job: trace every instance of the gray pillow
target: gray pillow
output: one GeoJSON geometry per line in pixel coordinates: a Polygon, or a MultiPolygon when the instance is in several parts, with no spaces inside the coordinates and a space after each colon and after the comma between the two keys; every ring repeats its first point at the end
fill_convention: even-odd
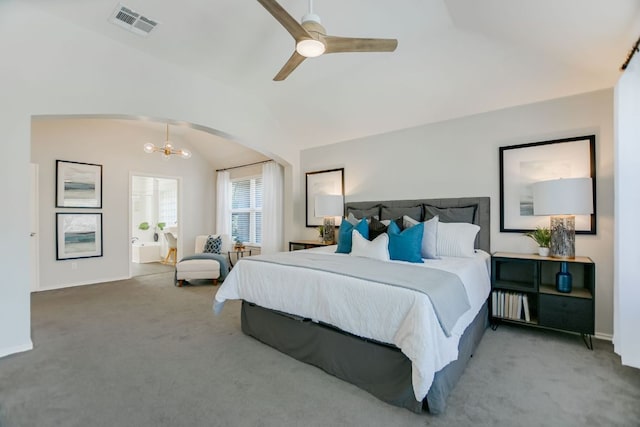
{"type": "Polygon", "coordinates": [[[366,219],[367,223],[371,223],[372,219],[378,220],[379,219],[377,215],[364,218],[356,218],[353,213],[354,212],[349,212],[345,220],[355,226],[356,225],[363,219],[366,219]]]}
{"type": "Polygon", "coordinates": [[[379,218],[380,212],[380,205],[376,205],[369,208],[361,209],[354,208],[350,207],[347,207],[347,216],[352,213],[355,218],[359,219],[372,217],[379,218]]]}
{"type": "Polygon", "coordinates": [[[425,212],[424,220],[428,220],[436,216],[439,216],[439,222],[450,223],[474,223],[477,206],[476,204],[462,207],[457,207],[441,208],[425,204],[424,207],[424,214],[425,212]]]}
{"type": "Polygon", "coordinates": [[[423,216],[423,210],[421,205],[411,207],[389,207],[383,206],[381,209],[381,220],[400,218],[404,216],[407,216],[417,221],[421,221],[423,216]]]}

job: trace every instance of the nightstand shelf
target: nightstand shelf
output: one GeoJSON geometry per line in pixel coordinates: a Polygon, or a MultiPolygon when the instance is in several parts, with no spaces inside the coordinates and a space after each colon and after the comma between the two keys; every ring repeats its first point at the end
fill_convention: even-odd
{"type": "Polygon", "coordinates": [[[566,260],[535,255],[499,252],[492,255],[492,273],[491,282],[492,286],[490,320],[494,329],[502,322],[541,327],[581,334],[588,348],[592,349],[592,336],[594,332],[595,304],[595,265],[592,260],[586,257],[577,257],[571,260],[566,260]],[[559,271],[561,262],[567,262],[573,278],[573,287],[570,293],[556,291],[555,274],[559,271]]]}

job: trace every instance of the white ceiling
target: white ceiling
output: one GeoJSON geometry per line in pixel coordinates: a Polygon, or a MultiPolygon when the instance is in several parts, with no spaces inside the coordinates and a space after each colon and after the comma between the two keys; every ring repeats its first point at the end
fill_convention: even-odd
{"type": "MultiPolygon", "coordinates": [[[[114,0],[25,0],[51,13],[110,38],[234,87],[265,103],[281,123],[285,123],[298,148],[311,147],[487,111],[606,88],[613,87],[620,74],[619,69],[640,32],[640,0],[620,0],[316,0],[314,7],[328,33],[341,36],[397,38],[400,43],[395,53],[350,53],[326,55],[306,61],[282,83],[271,80],[293,51],[293,39],[256,0],[185,0],[178,2],[159,0],[123,0],[122,4],[162,23],[144,39],[107,22],[118,3],[114,0]]],[[[296,20],[307,12],[307,0],[281,0],[281,4],[296,20]]]]}

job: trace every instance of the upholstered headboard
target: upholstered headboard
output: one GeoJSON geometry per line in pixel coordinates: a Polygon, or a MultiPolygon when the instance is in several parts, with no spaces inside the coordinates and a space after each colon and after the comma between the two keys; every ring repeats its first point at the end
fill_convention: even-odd
{"type": "Polygon", "coordinates": [[[490,197],[464,197],[462,198],[450,198],[428,199],[380,201],[349,202],[345,203],[345,214],[354,209],[358,210],[369,211],[377,206],[380,210],[384,207],[391,208],[408,208],[418,206],[427,205],[434,206],[438,208],[459,208],[473,206],[477,206],[473,220],[473,223],[479,225],[481,228],[476,239],[475,247],[490,253],[490,197]]]}

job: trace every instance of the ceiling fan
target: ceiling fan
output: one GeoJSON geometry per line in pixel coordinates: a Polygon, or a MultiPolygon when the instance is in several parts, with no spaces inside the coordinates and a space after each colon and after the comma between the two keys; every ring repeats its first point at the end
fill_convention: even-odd
{"type": "Polygon", "coordinates": [[[319,56],[326,53],[359,52],[393,52],[396,48],[398,43],[396,39],[354,38],[329,36],[320,22],[320,17],[312,12],[312,0],[309,0],[309,13],[303,16],[301,24],[296,21],[284,8],[274,0],[257,0],[295,39],[296,47],[292,55],[273,79],[275,81],[283,81],[292,72],[307,58],[319,56]]]}

